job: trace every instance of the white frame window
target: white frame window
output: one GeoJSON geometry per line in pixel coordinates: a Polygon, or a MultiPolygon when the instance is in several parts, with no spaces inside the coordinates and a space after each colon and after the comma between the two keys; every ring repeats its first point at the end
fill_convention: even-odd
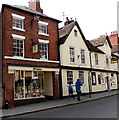
{"type": "Polygon", "coordinates": [[[81,58],[81,64],[85,64],[85,50],[83,49],[80,50],[81,58]]]}
{"type": "Polygon", "coordinates": [[[99,53],[95,53],[95,65],[99,65],[98,54],[99,53]]]}
{"type": "Polygon", "coordinates": [[[38,29],[39,33],[37,34],[42,35],[49,36],[48,33],[48,23],[47,22],[39,21],[38,24],[38,29]]]}
{"type": "Polygon", "coordinates": [[[24,28],[24,21],[25,17],[23,16],[22,16],[12,13],[13,23],[13,27],[12,28],[17,30],[24,31],[25,31],[24,28]]]}
{"type": "Polygon", "coordinates": [[[75,63],[75,48],[73,47],[69,47],[70,57],[70,61],[71,63],[75,63]]]}
{"type": "Polygon", "coordinates": [[[96,85],[97,84],[96,81],[96,73],[94,72],[90,73],[92,74],[92,85],[96,85]]]}
{"type": "Polygon", "coordinates": [[[116,82],[115,79],[116,81],[116,79],[114,75],[115,74],[111,74],[111,76],[110,80],[113,86],[113,83],[115,86],[116,82]]]}
{"type": "Polygon", "coordinates": [[[72,83],[73,85],[73,71],[67,71],[67,84],[72,83]]]}
{"type": "Polygon", "coordinates": [[[79,71],[79,79],[83,84],[84,82],[84,71],[79,71]]]}
{"type": "Polygon", "coordinates": [[[32,71],[32,79],[38,79],[38,71],[32,71]]]}
{"type": "Polygon", "coordinates": [[[39,44],[40,49],[39,47],[40,55],[40,59],[44,60],[48,60],[48,47],[49,41],[47,40],[40,40],[39,38],[39,42],[40,46],[39,44]]]}
{"type": "Polygon", "coordinates": [[[24,55],[24,41],[25,37],[23,36],[18,35],[14,34],[12,34],[13,40],[13,56],[16,57],[22,57],[23,59],[24,55]]]}

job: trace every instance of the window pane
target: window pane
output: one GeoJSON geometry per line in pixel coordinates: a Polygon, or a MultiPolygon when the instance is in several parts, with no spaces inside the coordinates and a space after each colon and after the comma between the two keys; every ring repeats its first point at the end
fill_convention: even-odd
{"type": "Polygon", "coordinates": [[[73,85],[73,71],[67,71],[67,83],[68,85],[70,81],[73,85]]]}

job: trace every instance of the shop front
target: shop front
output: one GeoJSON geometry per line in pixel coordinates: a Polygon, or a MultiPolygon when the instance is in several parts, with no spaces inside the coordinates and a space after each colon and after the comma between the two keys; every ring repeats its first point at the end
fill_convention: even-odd
{"type": "Polygon", "coordinates": [[[13,89],[14,93],[14,105],[12,106],[15,106],[30,103],[37,101],[39,102],[41,100],[46,100],[48,98],[54,99],[58,97],[59,93],[58,89],[59,85],[58,86],[59,80],[59,69],[57,68],[49,68],[35,67],[31,67],[13,66],[8,66],[8,74],[12,74],[13,76],[13,82],[11,82],[15,84],[13,85],[14,91],[13,89]]]}

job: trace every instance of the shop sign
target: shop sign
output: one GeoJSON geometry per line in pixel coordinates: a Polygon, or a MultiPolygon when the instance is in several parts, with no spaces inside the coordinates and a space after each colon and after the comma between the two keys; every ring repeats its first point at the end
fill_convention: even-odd
{"type": "Polygon", "coordinates": [[[33,70],[40,70],[41,71],[43,69],[36,67],[34,67],[33,70]]]}
{"type": "Polygon", "coordinates": [[[118,59],[116,58],[111,58],[111,63],[118,63],[118,59]]]}

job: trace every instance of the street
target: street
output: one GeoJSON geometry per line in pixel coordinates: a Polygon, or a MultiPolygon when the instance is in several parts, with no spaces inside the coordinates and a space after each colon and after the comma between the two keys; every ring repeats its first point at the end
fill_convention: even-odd
{"type": "Polygon", "coordinates": [[[64,107],[60,107],[60,108],[53,109],[37,112],[35,112],[31,114],[26,114],[18,116],[10,117],[11,118],[117,118],[117,105],[118,105],[117,103],[118,99],[116,94],[115,96],[113,96],[97,100],[93,101],[87,102],[82,103],[68,106],[64,107]]]}

